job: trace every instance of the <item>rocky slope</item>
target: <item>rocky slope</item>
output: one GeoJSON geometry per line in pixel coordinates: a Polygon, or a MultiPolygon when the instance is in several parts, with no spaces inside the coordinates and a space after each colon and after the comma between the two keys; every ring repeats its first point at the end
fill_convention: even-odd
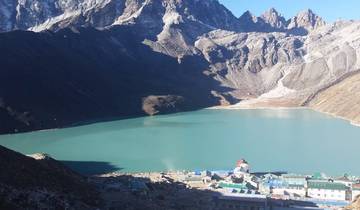
{"type": "Polygon", "coordinates": [[[114,27],[110,30],[100,31],[90,28],[81,28],[77,30],[64,29],[56,33],[46,32],[42,33],[24,32],[20,31],[0,34],[0,56],[2,60],[0,91],[1,100],[0,109],[4,120],[0,121],[0,132],[8,132],[21,131],[68,126],[76,123],[119,118],[132,117],[144,115],[143,105],[147,96],[168,96],[169,102],[177,105],[176,107],[165,104],[157,104],[157,109],[164,113],[191,110],[216,104],[218,100],[210,91],[215,90],[222,92],[227,90],[214,80],[201,73],[208,65],[205,59],[198,56],[188,56],[183,58],[181,64],[175,58],[155,52],[138,40],[136,32],[126,27],[114,27]]]}
{"type": "Polygon", "coordinates": [[[333,114],[344,118],[351,121],[355,124],[360,125],[360,73],[355,75],[347,78],[332,86],[325,90],[318,93],[310,103],[309,105],[316,110],[327,113],[333,114]]]}
{"type": "Polygon", "coordinates": [[[188,187],[183,181],[173,179],[178,175],[171,177],[165,173],[145,173],[134,174],[114,173],[84,177],[74,172],[59,162],[44,154],[35,154],[30,156],[26,156],[0,146],[0,209],[5,210],[36,210],[41,209],[56,210],[60,209],[77,210],[104,210],[110,209],[133,210],[141,210],[145,209],[154,210],[167,210],[172,209],[176,210],[197,209],[213,209],[216,202],[213,198],[216,192],[188,187]]]}
{"type": "MultiPolygon", "coordinates": [[[[249,108],[253,107],[304,106],[310,106],[325,112],[340,116],[357,122],[358,114],[357,110],[339,106],[341,104],[345,105],[346,101],[350,102],[351,97],[355,104],[358,96],[348,90],[340,94],[340,90],[345,88],[340,86],[342,81],[359,72],[359,51],[360,43],[358,38],[360,34],[360,22],[356,21],[344,21],[326,25],[312,32],[307,36],[303,37],[302,44],[298,51],[299,53],[296,62],[289,62],[283,66],[281,70],[282,74],[273,89],[258,96],[253,99],[241,102],[234,107],[249,108]],[[338,94],[334,99],[335,93],[338,94]]],[[[344,84],[349,87],[356,84],[355,77],[344,84]]],[[[280,64],[278,64],[270,68],[273,69],[280,64]]]]}
{"type": "Polygon", "coordinates": [[[336,84],[359,69],[360,21],[346,21],[327,24],[310,10],[303,11],[288,21],[274,9],[269,10],[259,17],[255,17],[249,11],[237,18],[216,0],[70,0],[66,1],[54,0],[41,1],[35,0],[15,1],[5,0],[0,3],[0,30],[10,32],[0,33],[0,56],[2,60],[0,80],[0,132],[11,132],[67,126],[75,123],[169,112],[189,110],[222,104],[231,104],[241,100],[255,99],[250,106],[306,106],[322,91],[336,84]],[[11,31],[15,29],[29,30],[39,32],[11,31]]]}
{"type": "Polygon", "coordinates": [[[95,209],[99,205],[101,201],[95,188],[88,184],[85,178],[77,174],[64,166],[60,163],[43,154],[38,154],[28,157],[0,146],[0,209],[77,209],[95,209]]]}
{"type": "Polygon", "coordinates": [[[359,210],[360,208],[360,198],[359,198],[355,201],[349,206],[343,209],[348,210],[359,210]]]}

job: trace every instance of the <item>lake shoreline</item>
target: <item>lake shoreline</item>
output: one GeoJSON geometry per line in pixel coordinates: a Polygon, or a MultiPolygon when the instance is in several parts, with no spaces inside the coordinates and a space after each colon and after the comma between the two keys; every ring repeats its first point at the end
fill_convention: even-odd
{"type": "Polygon", "coordinates": [[[314,172],[319,169],[328,174],[341,175],[344,171],[353,174],[360,174],[359,168],[339,164],[336,168],[330,166],[333,155],[340,149],[348,152],[342,157],[355,165],[357,157],[356,146],[349,147],[348,145],[358,145],[358,138],[360,130],[344,121],[321,114],[306,107],[299,108],[293,107],[287,108],[271,108],[278,110],[286,109],[289,111],[253,110],[234,111],[230,110],[201,110],[197,112],[181,113],[171,115],[150,117],[121,121],[117,121],[67,129],[55,129],[50,131],[4,136],[0,136],[0,144],[23,154],[31,154],[39,152],[47,153],[59,160],[67,162],[73,167],[89,173],[118,170],[130,172],[143,171],[148,171],[212,169],[226,169],[239,158],[244,157],[255,165],[254,171],[264,171],[283,170],[302,173],[314,172]],[[307,151],[307,156],[301,159],[303,151],[307,151]],[[325,151],[320,159],[319,152],[325,151]],[[297,150],[292,150],[296,144],[297,150]],[[272,159],[263,159],[270,156],[272,159]],[[278,150],[283,152],[274,152],[278,150]]]}
{"type": "MultiPolygon", "coordinates": [[[[241,102],[237,104],[227,105],[222,105],[203,108],[205,110],[312,110],[321,113],[346,121],[352,125],[360,128],[360,122],[356,122],[349,118],[343,117],[332,113],[319,110],[311,107],[305,106],[271,106],[273,105],[265,106],[259,106],[255,104],[257,103],[252,104],[250,99],[243,104],[241,102]],[[251,102],[247,104],[247,102],[251,102]]],[[[126,118],[115,118],[109,119],[111,118],[89,121],[79,122],[68,126],[51,128],[36,130],[26,131],[22,132],[6,133],[0,134],[0,136],[14,135],[19,134],[54,131],[64,129],[73,128],[92,125],[102,123],[110,123],[116,121],[128,120],[149,117],[155,117],[153,116],[149,116],[143,115],[145,116],[139,116],[126,118]]],[[[156,116],[166,116],[176,114],[187,113],[192,111],[183,111],[181,112],[177,112],[165,114],[155,115],[156,116]]],[[[194,110],[195,112],[203,109],[194,110]]]]}
{"type": "Polygon", "coordinates": [[[334,114],[334,113],[322,111],[311,107],[303,106],[258,106],[255,104],[243,104],[238,104],[230,105],[216,106],[207,108],[205,109],[214,110],[310,110],[324,114],[325,114],[334,118],[340,119],[346,121],[353,126],[358,127],[360,127],[360,123],[356,122],[351,119],[334,114]]]}

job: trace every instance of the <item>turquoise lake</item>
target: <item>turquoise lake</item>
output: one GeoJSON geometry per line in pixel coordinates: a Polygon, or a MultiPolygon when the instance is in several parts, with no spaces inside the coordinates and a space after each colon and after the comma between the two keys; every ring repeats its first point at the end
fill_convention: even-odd
{"type": "Polygon", "coordinates": [[[331,175],[340,175],[347,173],[354,175],[360,175],[360,127],[352,126],[349,122],[306,109],[290,110],[205,110],[168,115],[116,121],[63,129],[34,132],[22,134],[0,136],[0,144],[25,154],[30,154],[39,152],[46,153],[81,172],[89,174],[108,172],[115,170],[120,170],[129,172],[175,170],[196,170],[206,169],[217,170],[233,168],[238,159],[245,158],[250,163],[252,171],[285,171],[299,173],[305,173],[324,172],[331,175]]]}

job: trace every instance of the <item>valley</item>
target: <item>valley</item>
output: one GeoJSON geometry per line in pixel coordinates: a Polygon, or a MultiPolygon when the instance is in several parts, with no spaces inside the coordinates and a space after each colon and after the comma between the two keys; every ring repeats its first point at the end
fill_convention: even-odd
{"type": "Polygon", "coordinates": [[[350,113],[336,112],[329,107],[337,105],[329,99],[330,95],[321,94],[321,109],[314,98],[318,93],[336,85],[336,81],[345,79],[359,70],[360,21],[339,21],[328,24],[311,10],[304,10],[288,20],[272,7],[258,18],[248,11],[238,18],[217,1],[129,0],[116,1],[106,0],[94,2],[86,0],[72,1],[65,3],[30,0],[25,3],[8,1],[3,2],[4,18],[0,19],[0,38],[2,65],[0,96],[1,133],[11,133],[65,127],[85,123],[194,110],[221,105],[247,104],[247,108],[266,107],[310,107],[354,121],[358,118],[357,112],[350,113]]]}
{"type": "MultiPolygon", "coordinates": [[[[358,158],[360,115],[360,20],[328,20],[328,15],[323,17],[310,9],[303,9],[289,16],[290,7],[285,16],[272,7],[261,13],[249,11],[235,15],[219,0],[0,0],[0,209],[217,209],[305,209],[359,209],[360,198],[358,158]],[[251,174],[247,163],[243,158],[235,170],[229,170],[242,156],[254,164],[251,174]],[[331,176],[326,176],[318,171],[323,171],[331,176]]],[[[333,13],[339,16],[342,4],[333,13]]],[[[245,2],[236,3],[245,9],[245,2]]],[[[319,6],[325,9],[327,3],[319,6]]]]}

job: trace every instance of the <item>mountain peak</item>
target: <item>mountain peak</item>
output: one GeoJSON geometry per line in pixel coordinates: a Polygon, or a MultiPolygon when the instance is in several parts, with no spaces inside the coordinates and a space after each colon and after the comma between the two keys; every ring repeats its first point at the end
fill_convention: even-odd
{"type": "Polygon", "coordinates": [[[304,14],[309,15],[316,15],[315,12],[312,12],[314,11],[309,8],[308,8],[306,9],[305,9],[299,12],[297,15],[303,15],[301,14],[306,15],[304,14]]]}
{"type": "Polygon", "coordinates": [[[249,10],[245,11],[239,18],[239,19],[241,22],[245,21],[249,21],[256,22],[257,18],[256,16],[252,14],[249,10]]]}
{"type": "MultiPolygon", "coordinates": [[[[91,26],[97,28],[105,28],[114,25],[126,25],[136,23],[145,25],[155,31],[162,25],[161,20],[166,13],[170,12],[179,14],[184,19],[190,19],[203,25],[203,27],[214,28],[218,28],[230,30],[237,27],[238,21],[234,15],[217,0],[69,0],[65,1],[59,0],[27,0],[25,5],[22,1],[2,0],[0,3],[0,14],[0,31],[10,31],[15,29],[39,31],[50,29],[51,30],[58,30],[70,26],[91,26]]],[[[173,18],[168,16],[165,18],[173,18]]]]}
{"type": "Polygon", "coordinates": [[[240,16],[253,16],[253,13],[252,15],[251,11],[247,10],[240,16]]]}
{"type": "Polygon", "coordinates": [[[271,7],[272,8],[269,8],[268,12],[273,13],[279,14],[278,13],[278,12],[275,8],[271,7]]]}
{"type": "Polygon", "coordinates": [[[285,28],[287,20],[286,22],[285,18],[274,8],[270,8],[270,9],[264,12],[261,16],[262,19],[272,27],[281,29],[285,28]]]}
{"type": "Polygon", "coordinates": [[[68,0],[64,4],[62,0],[26,0],[32,3],[23,4],[20,0],[14,3],[13,0],[3,0],[0,4],[0,24],[0,32],[5,31],[10,31],[16,29],[36,31],[51,30],[56,31],[68,27],[90,26],[101,29],[110,27],[114,25],[137,25],[138,30],[146,35],[151,35],[151,40],[155,40],[158,34],[166,35],[171,32],[175,24],[178,31],[182,27],[181,31],[187,33],[187,38],[194,38],[206,32],[217,29],[232,31],[284,32],[288,31],[300,35],[305,35],[309,31],[325,24],[323,20],[310,9],[299,12],[296,16],[287,21],[275,8],[270,8],[259,17],[255,16],[249,10],[237,18],[224,6],[217,0],[68,0]],[[192,30],[196,26],[200,30],[192,30]]]}
{"type": "Polygon", "coordinates": [[[238,19],[242,30],[245,31],[256,31],[260,30],[259,19],[259,18],[254,15],[248,10],[242,14],[238,19]]]}
{"type": "Polygon", "coordinates": [[[314,12],[309,8],[306,9],[299,12],[301,13],[302,12],[309,13],[313,13],[314,15],[314,12]]]}
{"type": "Polygon", "coordinates": [[[307,30],[307,31],[315,29],[322,26],[326,24],[324,20],[310,9],[306,9],[298,13],[295,17],[291,18],[290,22],[288,26],[288,29],[300,28],[301,29],[307,30]]]}
{"type": "Polygon", "coordinates": [[[304,10],[303,10],[299,12],[296,16],[298,18],[302,19],[306,19],[310,20],[315,19],[318,17],[320,17],[310,9],[309,8],[304,10]]]}
{"type": "Polygon", "coordinates": [[[281,16],[279,12],[274,8],[269,8],[269,9],[265,11],[262,15],[262,17],[267,17],[272,16],[276,17],[275,16],[279,17],[281,16]]]}

